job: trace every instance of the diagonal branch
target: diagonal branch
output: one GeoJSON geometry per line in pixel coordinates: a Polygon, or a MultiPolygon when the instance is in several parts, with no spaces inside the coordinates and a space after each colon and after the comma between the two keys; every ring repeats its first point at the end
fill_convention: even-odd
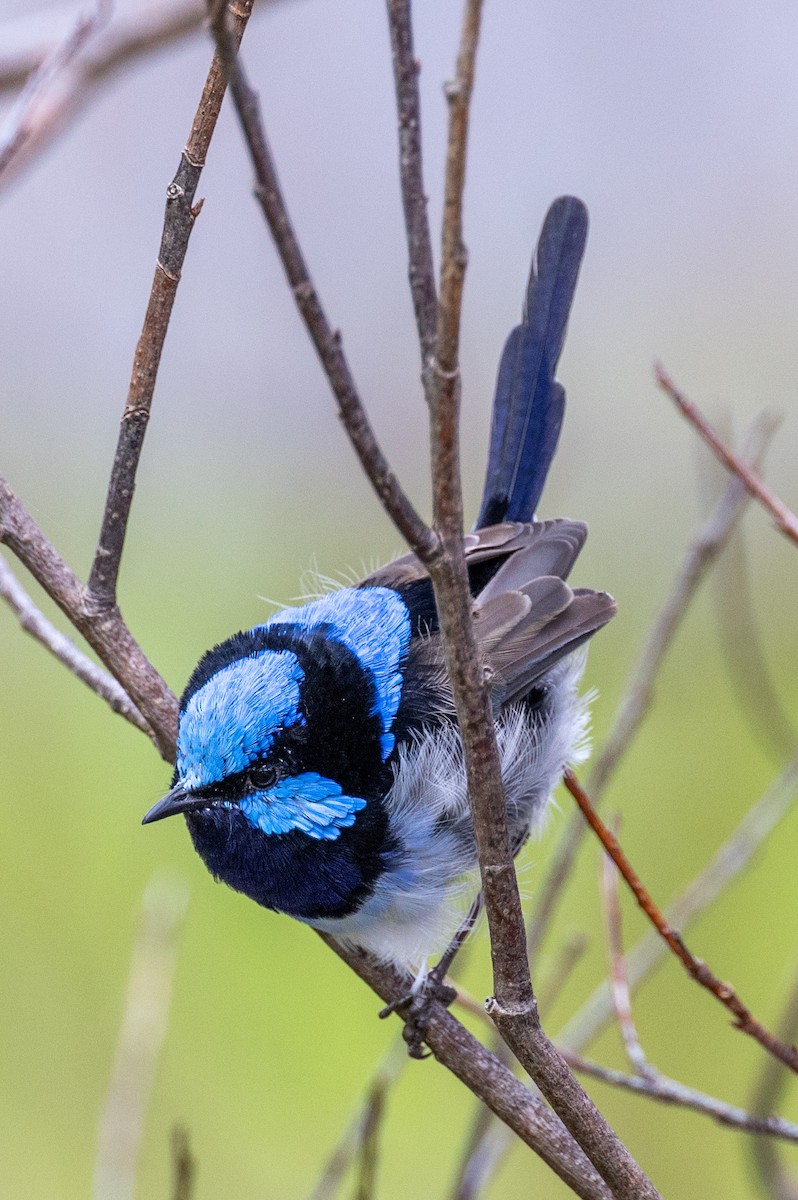
{"type": "Polygon", "coordinates": [[[214,0],[210,8],[210,24],[220,57],[227,72],[239,119],[256,177],[255,194],[261,206],[299,310],[335,397],[344,426],[365,471],[383,505],[408,543],[426,563],[438,556],[438,540],[417,513],[402,488],[379,445],[358,392],[343,348],[340,334],[331,327],[314,286],[287,209],[263,123],[258,97],[249,84],[227,27],[224,0],[214,0]]]}
{"type": "Polygon", "coordinates": [[[678,389],[661,364],[657,363],[654,369],[657,383],[675,403],[682,414],[698,432],[724,467],[738,478],[752,497],[756,499],[772,516],[778,529],[793,542],[798,543],[798,518],[746,463],[729,449],[698,408],[685,394],[678,389]]]}
{"type": "MultiPolygon", "coordinates": [[[[797,756],[751,809],[704,869],[666,910],[666,918],[670,924],[683,928],[689,928],[695,921],[751,862],[758,848],[783,817],[793,809],[798,791],[798,760],[797,756]]],[[[506,1127],[494,1123],[489,1119],[482,1121],[472,1140],[467,1161],[462,1168],[455,1195],[457,1200],[473,1200],[496,1173],[512,1145],[512,1138],[506,1127]]],[[[591,1043],[612,1019],[614,1012],[612,994],[608,982],[603,982],[558,1033],[557,1042],[565,1056],[576,1054],[591,1043]]],[[[669,953],[666,943],[651,928],[625,957],[624,971],[630,988],[635,989],[647,978],[669,953]]],[[[777,1061],[768,1057],[765,1062],[775,1067],[777,1061]]],[[[792,1034],[782,1034],[782,1040],[790,1040],[792,1034]]]]}
{"type": "MultiPolygon", "coordinates": [[[[98,611],[107,611],[116,605],[118,575],[135,484],[135,479],[150,413],[162,351],[190,236],[203,201],[195,204],[195,196],[226,89],[226,76],[217,53],[212,62],[178,169],[168,188],[161,243],[143,326],[135,352],[128,393],[123,413],[98,544],[87,585],[89,597],[98,611]]],[[[233,18],[232,40],[237,46],[242,37],[251,13],[253,0],[240,0],[240,5],[230,7],[233,18]]]]}
{"type": "MultiPolygon", "coordinates": [[[[797,755],[747,813],[728,839],[723,843],[709,863],[664,911],[668,924],[681,928],[688,928],[751,863],[758,849],[783,818],[792,811],[798,798],[798,757],[797,755]]],[[[612,1015],[612,1004],[607,984],[601,984],[559,1034],[559,1043],[577,1051],[586,1046],[599,1034],[612,1015]]],[[[626,956],[626,971],[632,989],[641,983],[668,954],[668,946],[652,928],[639,941],[626,956]]]]}
{"type": "Polygon", "coordinates": [[[46,131],[58,119],[59,103],[55,97],[62,79],[74,60],[107,20],[110,14],[110,0],[97,0],[92,10],[81,13],[63,41],[52,48],[43,60],[31,73],[7,119],[5,129],[0,135],[0,174],[3,185],[7,184],[10,170],[33,142],[46,135],[46,131]]]}
{"type": "Polygon", "coordinates": [[[101,669],[81,651],[44,616],[18,581],[4,560],[0,557],[0,595],[8,604],[19,619],[21,627],[65,665],[70,671],[108,704],[112,711],[120,715],[149,736],[153,737],[150,727],[123,689],[111,675],[101,669]]]}
{"type": "Polygon", "coordinates": [[[432,249],[422,168],[421,120],[418,78],[420,67],[414,55],[410,0],[387,0],[398,116],[400,179],[409,255],[409,279],[420,343],[423,380],[428,380],[435,347],[437,318],[437,300],[432,249]]]}
{"type": "Polygon", "coordinates": [[[572,1052],[566,1052],[565,1056],[570,1065],[577,1071],[609,1085],[667,1104],[688,1109],[708,1116],[724,1126],[737,1129],[761,1137],[780,1139],[794,1144],[798,1142],[798,1125],[776,1116],[760,1116],[708,1095],[652,1070],[645,1076],[628,1074],[591,1062],[572,1052]]]}
{"type": "Polygon", "coordinates": [[[117,609],[99,613],[89,604],[83,586],[22,505],[4,479],[0,476],[0,543],[7,545],[86,640],[128,695],[152,730],[160,753],[169,761],[173,761],[177,724],[177,703],[174,696],[134,639],[117,609]]]}
{"type": "MultiPolygon", "coordinates": [[[[611,1193],[559,1120],[538,1097],[526,1089],[516,1077],[437,1002],[432,1007],[429,1027],[424,1038],[438,1061],[462,1081],[479,1099],[527,1145],[535,1151],[578,1196],[611,1200],[611,1193]]],[[[344,947],[329,935],[321,934],[322,939],[388,1004],[400,999],[407,992],[407,980],[390,967],[378,964],[363,952],[344,947]]]]}
{"type": "Polygon", "coordinates": [[[679,931],[671,926],[650,895],[631,865],[614,835],[601,820],[573,772],[567,769],[564,778],[565,784],[579,806],[586,820],[617,867],[643,911],[692,978],[713,995],[731,1012],[735,1019],[735,1027],[752,1037],[764,1048],[792,1070],[798,1074],[798,1047],[785,1044],[768,1031],[753,1015],[730,984],[721,981],[702,960],[696,958],[685,944],[679,931]]]}
{"type": "MultiPolygon", "coordinates": [[[[590,769],[589,788],[595,805],[599,806],[610,780],[630,746],[652,705],[657,678],[675,637],[700,585],[724,549],[746,508],[748,496],[740,480],[732,478],[711,513],[686,551],[670,593],[655,621],[618,709],[613,728],[590,769]]],[[[555,910],[586,832],[586,826],[578,813],[574,813],[567,825],[543,881],[529,923],[530,957],[534,963],[553,919],[555,910]]],[[[754,420],[744,440],[743,455],[753,464],[759,464],[779,422],[764,411],[754,420]]]]}

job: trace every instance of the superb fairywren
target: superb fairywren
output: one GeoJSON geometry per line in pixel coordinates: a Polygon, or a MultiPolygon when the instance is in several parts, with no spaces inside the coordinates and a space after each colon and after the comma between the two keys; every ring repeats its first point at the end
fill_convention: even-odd
{"type": "MultiPolygon", "coordinates": [[[[213,875],[260,903],[403,966],[418,968],[448,941],[479,887],[461,744],[443,660],[433,589],[417,558],[407,554],[360,582],[283,612],[211,649],[199,662],[181,699],[177,757],[172,789],[144,818],[145,823],[183,812],[196,849],[213,875]]],[[[587,214],[582,202],[567,196],[556,201],[547,215],[529,280],[523,321],[509,336],[499,365],[485,490],[475,530],[464,539],[480,650],[489,678],[512,838],[519,849],[541,815],[565,765],[581,752],[587,721],[586,703],[578,694],[587,640],[615,614],[614,601],[606,593],[570,588],[565,582],[586,538],[586,525],[568,520],[536,522],[533,515],[558,441],[565,396],[554,377],[586,238],[587,214]]]]}

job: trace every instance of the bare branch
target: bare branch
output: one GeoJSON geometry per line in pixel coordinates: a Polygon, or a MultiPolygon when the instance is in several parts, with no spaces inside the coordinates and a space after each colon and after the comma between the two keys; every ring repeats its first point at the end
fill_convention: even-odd
{"type": "Polygon", "coordinates": [[[376,1193],[376,1174],[379,1152],[379,1136],[384,1118],[385,1108],[386,1088],[378,1081],[370,1091],[367,1101],[361,1139],[359,1176],[355,1193],[355,1200],[374,1200],[376,1193]]]}
{"type": "Polygon", "coordinates": [[[99,667],[76,647],[73,642],[53,626],[35,605],[30,597],[16,579],[4,559],[0,557],[0,595],[18,616],[21,627],[47,649],[85,684],[105,701],[114,712],[120,715],[149,736],[153,737],[152,730],[126,693],[113,677],[99,667]]]}
{"type": "Polygon", "coordinates": [[[138,1152],[157,1062],[167,1025],[177,948],[187,906],[187,891],[184,885],[156,878],[148,886],[143,897],[140,924],[132,957],[125,1006],[107,1098],[101,1119],[93,1188],[93,1200],[133,1200],[138,1152]]]}
{"type": "Polygon", "coordinates": [[[617,867],[641,908],[691,977],[720,1001],[735,1017],[734,1027],[752,1037],[764,1048],[792,1070],[798,1073],[798,1048],[783,1043],[764,1027],[741,1000],[732,986],[716,977],[705,962],[696,958],[687,947],[677,929],[671,926],[650,895],[624,853],[617,839],[601,820],[572,771],[567,769],[564,778],[565,784],[579,806],[586,820],[617,867]]]}
{"type": "MultiPolygon", "coordinates": [[[[612,1193],[554,1113],[483,1046],[448,1012],[439,1004],[433,1004],[425,1040],[439,1062],[464,1083],[476,1096],[553,1170],[579,1196],[611,1200],[612,1193]]],[[[363,952],[343,947],[328,935],[320,934],[323,940],[389,1005],[407,993],[408,980],[391,968],[377,963],[363,952]]]]}
{"type": "MultiPolygon", "coordinates": [[[[680,928],[687,928],[714,903],[717,898],[750,863],[761,844],[777,825],[793,808],[798,797],[798,757],[797,755],[751,809],[704,869],[666,910],[665,915],[668,924],[680,928]]],[[[602,1030],[614,1012],[608,985],[602,983],[560,1032],[558,1042],[569,1049],[580,1050],[589,1044],[602,1030]]],[[[668,954],[668,947],[655,931],[651,929],[626,956],[626,972],[632,990],[645,979],[668,954]]]]}
{"type": "Polygon", "coordinates": [[[615,1014],[627,1055],[636,1074],[647,1078],[653,1075],[639,1039],[632,1011],[630,989],[626,971],[622,933],[622,917],[618,881],[618,872],[611,858],[603,854],[602,859],[603,894],[608,936],[610,979],[615,1014]]]}
{"type": "Polygon", "coordinates": [[[380,447],[370,423],[343,351],[340,333],[330,326],[313,283],[287,209],[266,135],[257,95],[250,86],[227,29],[224,3],[217,0],[211,5],[211,30],[216,40],[217,50],[227,71],[237,111],[256,176],[255,194],[261,206],[299,310],[336,399],[344,426],[361,463],[381,502],[410,546],[427,562],[438,554],[438,540],[421,519],[406,496],[380,447]]]}
{"type": "MultiPolygon", "coordinates": [[[[591,768],[588,785],[595,806],[600,804],[610,779],[629,748],[653,702],[656,680],[680,626],[702,582],[728,542],[746,507],[748,494],[735,477],[728,484],[709,517],[687,549],[671,591],[656,619],[620,704],[612,730],[591,768]]],[[[534,962],[550,926],[559,900],[586,832],[586,825],[575,812],[565,829],[542,884],[528,923],[530,958],[534,962]]],[[[745,436],[743,454],[754,464],[759,463],[779,422],[765,411],[755,419],[745,436]]]]}
{"type": "MultiPolygon", "coordinates": [[[[200,28],[206,13],[201,0],[151,0],[133,12],[116,10],[105,27],[85,49],[75,66],[77,73],[73,86],[90,90],[93,83],[105,78],[128,62],[166,46],[200,28]]],[[[51,6],[46,13],[27,14],[23,20],[4,21],[0,29],[0,94],[19,88],[53,51],[65,34],[58,32],[58,17],[67,15],[67,24],[74,23],[75,14],[55,13],[51,6]]]]}
{"type": "Polygon", "coordinates": [[[0,475],[0,543],[7,545],[88,642],[114,677],[122,686],[152,730],[159,751],[169,762],[174,760],[177,725],[177,701],[164,681],[143,653],[116,609],[99,613],[91,606],[80,582],[26,511],[4,479],[0,475]]]}
{"type": "MultiPolygon", "coordinates": [[[[195,204],[195,195],[227,86],[225,72],[217,53],[213,59],[176,175],[167,188],[167,199],[160,249],[143,326],[136,349],[126,403],[124,408],[99,539],[87,586],[89,597],[99,612],[115,607],[118,576],[137,470],[150,413],[159,364],[189,239],[202,202],[195,204]]],[[[239,45],[251,13],[253,0],[241,0],[234,10],[234,23],[231,38],[234,45],[239,45]]]]}
{"type": "Polygon", "coordinates": [[[708,1116],[723,1125],[752,1134],[780,1139],[793,1143],[798,1142],[798,1126],[779,1117],[761,1117],[698,1091],[669,1078],[650,1068],[646,1075],[628,1075],[584,1059],[573,1053],[565,1052],[566,1059],[575,1070],[607,1084],[668,1104],[689,1109],[708,1116]]]}
{"type": "Polygon", "coordinates": [[[58,120],[60,102],[57,93],[61,79],[89,40],[107,20],[110,14],[110,0],[97,0],[92,9],[80,13],[66,37],[52,49],[31,74],[7,119],[5,129],[0,135],[0,187],[8,184],[10,169],[31,144],[46,136],[50,126],[58,120]]]}
{"type": "Polygon", "coordinates": [[[427,379],[434,353],[437,319],[437,301],[432,248],[422,167],[421,120],[418,78],[420,67],[414,55],[410,0],[387,0],[398,115],[401,188],[409,254],[409,279],[420,343],[423,378],[427,379]]]}
{"type": "Polygon", "coordinates": [[[749,493],[771,514],[778,529],[793,542],[798,543],[798,518],[744,461],[728,448],[694,403],[687,398],[675,385],[661,364],[657,363],[654,368],[656,381],[662,390],[666,392],[708,445],[724,467],[739,478],[749,493]]]}
{"type": "MultiPolygon", "coordinates": [[[[752,1146],[753,1161],[765,1195],[771,1200],[798,1200],[798,1178],[791,1174],[779,1157],[776,1147],[770,1143],[754,1142],[752,1146]]],[[[752,1100],[752,1109],[764,1117],[771,1112],[779,1102],[785,1086],[786,1076],[773,1059],[768,1059],[765,1063],[752,1100]]],[[[798,978],[796,976],[779,1025],[779,1035],[782,1040],[792,1043],[798,1036],[798,978]]]]}

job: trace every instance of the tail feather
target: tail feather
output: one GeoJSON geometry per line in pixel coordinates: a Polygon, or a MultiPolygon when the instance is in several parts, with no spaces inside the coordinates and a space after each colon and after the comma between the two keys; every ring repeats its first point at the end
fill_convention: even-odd
{"type": "Polygon", "coordinates": [[[507,521],[529,521],[533,517],[558,442],[565,401],[564,390],[554,377],[561,351],[587,235],[588,216],[584,203],[573,197],[561,197],[552,204],[546,216],[530,274],[522,323],[511,332],[504,348],[498,372],[485,489],[475,528],[507,521]]]}

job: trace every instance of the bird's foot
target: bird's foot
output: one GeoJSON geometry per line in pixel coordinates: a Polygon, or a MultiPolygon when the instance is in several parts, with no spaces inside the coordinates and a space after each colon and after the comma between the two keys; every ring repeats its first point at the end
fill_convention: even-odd
{"type": "Polygon", "coordinates": [[[424,1041],[429,1023],[432,1007],[436,1002],[448,1007],[457,996],[456,990],[443,982],[443,978],[438,978],[433,970],[426,977],[420,987],[415,988],[384,1007],[378,1015],[383,1020],[396,1011],[402,1014],[405,1023],[402,1035],[407,1044],[409,1057],[421,1060],[430,1056],[430,1052],[424,1050],[424,1041]]]}

